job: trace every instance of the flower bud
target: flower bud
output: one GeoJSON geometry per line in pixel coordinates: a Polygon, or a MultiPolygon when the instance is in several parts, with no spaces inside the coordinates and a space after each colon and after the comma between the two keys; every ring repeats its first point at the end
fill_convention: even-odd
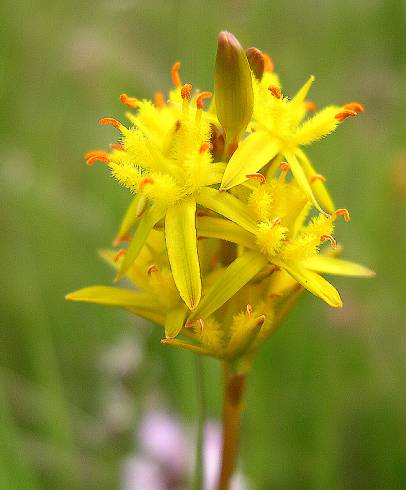
{"type": "Polygon", "coordinates": [[[264,72],[265,66],[265,60],[263,55],[261,51],[254,47],[246,49],[246,55],[251,69],[256,79],[261,80],[264,72]]]}
{"type": "Polygon", "coordinates": [[[218,46],[216,62],[215,85],[215,99],[217,114],[219,120],[225,132],[227,145],[236,146],[240,137],[244,132],[251,118],[253,110],[253,93],[250,67],[244,50],[233,34],[223,31],[218,35],[218,46]]]}

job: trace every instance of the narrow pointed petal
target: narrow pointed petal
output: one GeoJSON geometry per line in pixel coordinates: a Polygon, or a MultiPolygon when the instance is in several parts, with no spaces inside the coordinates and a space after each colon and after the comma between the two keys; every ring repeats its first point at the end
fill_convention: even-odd
{"type": "Polygon", "coordinates": [[[255,131],[242,141],[228,163],[225,171],[221,185],[221,190],[227,190],[247,180],[247,175],[258,172],[263,167],[279,152],[279,143],[271,138],[267,132],[263,131],[255,131]]]}
{"type": "Polygon", "coordinates": [[[328,304],[333,307],[342,307],[342,301],[338,292],[328,281],[318,274],[314,272],[296,264],[288,264],[280,262],[282,263],[275,264],[283,268],[298,282],[305,288],[328,304]]]}
{"type": "Polygon", "coordinates": [[[127,209],[120,225],[119,230],[114,240],[113,244],[116,245],[123,241],[123,238],[126,237],[131,229],[135,224],[137,219],[140,215],[142,204],[143,203],[139,201],[144,201],[146,205],[145,197],[138,194],[133,199],[130,205],[127,209]]]}
{"type": "Polygon", "coordinates": [[[253,251],[249,251],[240,256],[231,263],[219,278],[207,291],[196,310],[190,314],[189,320],[202,318],[206,318],[218,309],[244,286],[268,263],[267,259],[263,255],[253,251]]]}
{"type": "Polygon", "coordinates": [[[237,198],[229,193],[223,192],[210,188],[202,188],[196,198],[198,203],[206,208],[216,212],[236,223],[241,226],[246,230],[252,233],[256,233],[256,224],[247,206],[237,198]]]}
{"type": "Polygon", "coordinates": [[[90,287],[84,288],[68,294],[65,298],[66,300],[73,301],[95,303],[109,306],[132,307],[151,307],[155,305],[147,294],[137,292],[129,289],[104,286],[92,286],[90,287]]]}
{"type": "Polygon", "coordinates": [[[137,258],[152,229],[155,225],[164,215],[163,211],[151,206],[144,214],[140,220],[134,235],[131,241],[127,252],[115,279],[117,281],[123,277],[137,258]]]}
{"type": "Polygon", "coordinates": [[[307,81],[305,83],[299,90],[296,95],[292,98],[291,104],[298,105],[302,104],[305,100],[312,85],[315,80],[315,78],[312,74],[307,81]]]}
{"type": "Polygon", "coordinates": [[[310,258],[305,261],[301,262],[301,266],[306,268],[315,272],[335,275],[344,276],[361,277],[370,278],[375,276],[375,272],[359,264],[349,261],[334,257],[321,255],[317,255],[310,258]]]}
{"type": "Polygon", "coordinates": [[[242,355],[243,354],[248,351],[255,341],[263,325],[265,320],[265,316],[261,315],[260,317],[247,319],[243,329],[234,330],[231,336],[226,352],[226,356],[232,359],[242,355]]]}
{"type": "Polygon", "coordinates": [[[176,337],[184,326],[185,320],[187,314],[187,310],[186,306],[182,305],[169,311],[167,314],[165,322],[165,336],[168,340],[176,337]]]}
{"type": "Polygon", "coordinates": [[[191,344],[187,342],[181,340],[175,339],[162,339],[160,344],[167,345],[173,347],[177,347],[200,355],[215,356],[215,354],[209,350],[196,344],[191,344]]]}
{"type": "Polygon", "coordinates": [[[229,241],[248,248],[256,248],[256,239],[253,234],[248,232],[238,225],[228,220],[225,220],[221,218],[207,217],[199,217],[196,222],[197,226],[197,235],[210,238],[217,238],[222,240],[229,241]]]}
{"type": "Polygon", "coordinates": [[[309,199],[316,208],[317,209],[324,214],[326,214],[320,206],[315,197],[309,182],[303,169],[296,156],[293,152],[284,152],[285,156],[289,164],[289,166],[295,178],[298,185],[308,197],[309,199]]]}
{"type": "Polygon", "coordinates": [[[161,313],[162,308],[148,295],[144,293],[139,293],[135,291],[127,289],[104,286],[91,286],[68,294],[65,298],[70,301],[84,302],[124,308],[129,311],[148,320],[161,324],[163,323],[164,319],[161,313]]]}
{"type": "Polygon", "coordinates": [[[198,305],[201,295],[201,285],[200,268],[197,249],[196,228],[195,222],[196,206],[196,202],[190,198],[182,201],[168,209],[165,222],[165,235],[169,259],[174,280],[180,295],[188,307],[192,310],[198,305]]]}
{"type": "Polygon", "coordinates": [[[318,175],[316,171],[308,158],[305,153],[301,150],[297,148],[296,152],[308,180],[313,191],[314,196],[323,209],[332,215],[337,209],[330,194],[323,180],[319,179],[312,180],[313,177],[318,175]]]}
{"type": "Polygon", "coordinates": [[[211,165],[210,172],[207,180],[204,185],[211,186],[209,185],[219,184],[222,180],[226,166],[226,164],[221,162],[219,162],[211,165]]]}

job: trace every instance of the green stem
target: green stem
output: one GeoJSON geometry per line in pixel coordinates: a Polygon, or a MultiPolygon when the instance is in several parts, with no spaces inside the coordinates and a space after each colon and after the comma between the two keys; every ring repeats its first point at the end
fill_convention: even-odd
{"type": "Polygon", "coordinates": [[[203,453],[204,435],[204,429],[206,414],[206,405],[205,394],[204,377],[203,360],[201,355],[195,355],[195,368],[196,378],[197,400],[197,417],[196,415],[197,425],[195,463],[195,470],[193,486],[193,490],[203,490],[204,457],[203,453]]]}

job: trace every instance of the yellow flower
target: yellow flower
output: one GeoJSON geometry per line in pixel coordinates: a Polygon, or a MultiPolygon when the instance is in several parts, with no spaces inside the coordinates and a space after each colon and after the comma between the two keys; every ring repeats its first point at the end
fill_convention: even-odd
{"type": "Polygon", "coordinates": [[[314,205],[321,211],[324,209],[330,213],[334,212],[334,205],[324,185],[325,178],[317,174],[309,160],[300,147],[312,143],[334,131],[338,125],[348,117],[364,111],[363,105],[357,103],[353,103],[342,106],[329,106],[303,121],[309,109],[313,109],[313,105],[306,101],[307,94],[314,80],[313,75],[309,79],[291,100],[287,97],[283,96],[278,78],[271,72],[265,71],[260,81],[253,76],[254,96],[254,110],[253,117],[250,127],[251,133],[242,141],[230,160],[222,179],[221,188],[225,190],[233,187],[246,181],[248,174],[256,173],[278,155],[287,160],[298,183],[314,205]]]}

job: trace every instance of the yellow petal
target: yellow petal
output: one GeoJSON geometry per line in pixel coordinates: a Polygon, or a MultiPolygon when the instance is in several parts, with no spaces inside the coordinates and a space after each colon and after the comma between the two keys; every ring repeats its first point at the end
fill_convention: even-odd
{"type": "Polygon", "coordinates": [[[117,281],[123,277],[134,262],[138,256],[152,229],[159,220],[164,216],[164,212],[160,209],[151,206],[144,214],[140,220],[134,235],[131,241],[125,257],[117,274],[115,280],[117,281]]]}
{"type": "Polygon", "coordinates": [[[301,266],[318,273],[323,273],[342,276],[365,277],[370,278],[375,276],[375,272],[359,264],[338,258],[321,255],[317,255],[301,262],[301,266]]]}
{"type": "Polygon", "coordinates": [[[219,308],[246,284],[266,265],[268,261],[263,255],[253,251],[248,251],[233,261],[215,283],[211,285],[202,299],[198,307],[189,317],[189,320],[197,319],[201,318],[205,319],[219,308]]]}
{"type": "Polygon", "coordinates": [[[296,156],[293,152],[286,151],[284,154],[289,164],[289,166],[295,178],[298,185],[308,197],[312,203],[318,210],[324,214],[326,214],[322,209],[316,200],[309,182],[308,181],[303,169],[296,156]]]}
{"type": "Polygon", "coordinates": [[[225,220],[221,218],[209,217],[198,217],[196,223],[198,236],[213,238],[217,238],[223,240],[232,242],[248,248],[255,248],[256,246],[255,236],[251,233],[248,232],[238,225],[228,220],[225,220]]]}
{"type": "Polygon", "coordinates": [[[313,191],[314,196],[324,210],[331,214],[333,214],[337,208],[336,207],[328,190],[322,179],[317,178],[313,180],[313,177],[318,175],[305,153],[301,150],[297,148],[296,154],[299,159],[308,180],[313,191]]]}
{"type": "Polygon", "coordinates": [[[165,322],[165,336],[167,339],[174,338],[177,336],[183,327],[187,313],[187,308],[183,305],[168,311],[165,322]]]}
{"type": "Polygon", "coordinates": [[[271,138],[267,131],[256,131],[248,136],[240,144],[228,163],[225,171],[221,185],[221,190],[226,190],[239,184],[247,180],[247,175],[252,174],[257,172],[269,162],[279,152],[279,145],[277,141],[271,138]]]}
{"type": "Polygon", "coordinates": [[[167,345],[173,347],[177,347],[182,349],[187,350],[196,354],[211,356],[215,356],[215,354],[211,352],[211,351],[196,344],[190,344],[184,341],[183,341],[176,339],[162,339],[160,344],[167,345]]]}
{"type": "Polygon", "coordinates": [[[334,131],[339,123],[335,116],[340,110],[340,107],[336,106],[329,106],[317,113],[311,118],[305,121],[297,130],[294,136],[294,143],[298,145],[306,145],[318,140],[334,131]]]}
{"type": "Polygon", "coordinates": [[[198,305],[201,295],[201,285],[200,268],[197,249],[196,228],[195,224],[196,202],[192,199],[186,199],[169,208],[166,215],[165,226],[165,235],[169,259],[174,280],[181,297],[189,308],[193,310],[198,305]]]}
{"type": "Polygon", "coordinates": [[[195,198],[197,202],[206,208],[216,212],[236,223],[241,226],[246,230],[252,233],[256,233],[256,224],[247,206],[233,195],[210,188],[202,188],[195,198]]]}
{"type": "Polygon", "coordinates": [[[281,262],[276,264],[283,268],[298,282],[305,288],[315,295],[319,297],[332,307],[342,307],[342,301],[338,292],[331,284],[318,274],[295,264],[288,264],[281,262]]]}
{"type": "Polygon", "coordinates": [[[146,205],[146,201],[144,196],[139,194],[135,196],[130,205],[127,209],[120,225],[119,230],[114,240],[113,245],[119,244],[122,240],[129,232],[134,225],[137,219],[143,211],[142,207],[146,205]]]}

